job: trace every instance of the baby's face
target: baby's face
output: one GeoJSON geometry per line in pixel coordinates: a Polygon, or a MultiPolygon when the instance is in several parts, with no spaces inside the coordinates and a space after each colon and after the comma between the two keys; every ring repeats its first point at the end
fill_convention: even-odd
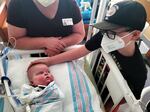
{"type": "Polygon", "coordinates": [[[36,86],[39,85],[45,85],[46,86],[47,85],[54,80],[54,78],[50,72],[49,71],[48,67],[44,64],[37,64],[35,65],[34,65],[29,69],[28,74],[30,75],[29,78],[30,81],[32,85],[36,86]]]}

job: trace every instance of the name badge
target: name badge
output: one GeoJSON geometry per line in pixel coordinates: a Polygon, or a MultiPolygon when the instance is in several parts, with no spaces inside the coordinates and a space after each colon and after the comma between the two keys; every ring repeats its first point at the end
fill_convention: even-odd
{"type": "Polygon", "coordinates": [[[73,21],[72,18],[64,18],[66,19],[62,19],[63,26],[66,26],[73,25],[73,21]]]}

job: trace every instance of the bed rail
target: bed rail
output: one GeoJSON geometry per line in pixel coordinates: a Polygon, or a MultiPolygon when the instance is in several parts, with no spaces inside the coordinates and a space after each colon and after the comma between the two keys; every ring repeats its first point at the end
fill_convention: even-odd
{"type": "MultiPolygon", "coordinates": [[[[1,76],[1,80],[3,83],[5,88],[5,92],[6,92],[5,96],[8,100],[7,104],[8,103],[11,104],[11,108],[12,106],[11,110],[10,108],[8,112],[19,112],[23,109],[21,108],[24,108],[21,104],[17,97],[16,97],[11,89],[11,86],[9,78],[7,77],[8,75],[7,71],[8,61],[12,59],[17,59],[26,58],[31,56],[31,54],[39,54],[44,53],[44,50],[21,50],[13,49],[6,47],[2,50],[2,57],[0,59],[0,65],[1,67],[0,72],[1,76]]],[[[4,109],[8,107],[3,107],[5,108],[1,111],[3,112],[6,110],[4,109]]]]}
{"type": "Polygon", "coordinates": [[[127,83],[120,72],[116,64],[110,55],[104,52],[103,49],[100,49],[100,50],[96,65],[95,65],[93,73],[94,73],[94,77],[102,99],[102,102],[105,108],[106,112],[117,112],[120,105],[126,102],[128,105],[130,109],[130,111],[135,112],[143,112],[140,105],[139,101],[135,98],[127,83]]]}
{"type": "MultiPolygon", "coordinates": [[[[6,102],[10,104],[11,104],[12,107],[11,110],[8,111],[13,112],[15,111],[16,112],[21,112],[19,111],[23,108],[19,105],[21,104],[19,103],[16,96],[13,96],[13,94],[11,90],[11,83],[8,77],[6,76],[8,76],[7,72],[7,68],[8,60],[7,55],[9,54],[9,50],[11,49],[7,48],[2,51],[3,53],[2,57],[0,58],[1,64],[0,62],[1,69],[0,73],[1,71],[1,80],[4,85],[6,93],[5,96],[8,100],[10,102],[6,102]]],[[[2,112],[4,111],[6,110],[2,110],[2,112]]],[[[5,108],[7,108],[6,106],[5,108]]]]}

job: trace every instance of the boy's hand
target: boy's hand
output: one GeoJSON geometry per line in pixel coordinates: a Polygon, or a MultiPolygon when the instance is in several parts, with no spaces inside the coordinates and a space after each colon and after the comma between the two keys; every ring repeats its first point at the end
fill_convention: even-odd
{"type": "Polygon", "coordinates": [[[39,59],[32,62],[31,63],[30,65],[41,63],[43,63],[47,65],[48,66],[50,66],[50,60],[49,62],[50,58],[49,57],[44,59],[39,59]]]}

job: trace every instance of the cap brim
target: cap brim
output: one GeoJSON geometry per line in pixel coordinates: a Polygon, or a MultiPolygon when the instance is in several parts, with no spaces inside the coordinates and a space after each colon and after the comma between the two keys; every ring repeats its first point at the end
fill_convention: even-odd
{"type": "Polygon", "coordinates": [[[110,23],[106,21],[102,21],[104,22],[97,23],[93,25],[95,28],[102,30],[111,30],[116,29],[122,27],[119,25],[115,25],[117,24],[110,23]]]}

